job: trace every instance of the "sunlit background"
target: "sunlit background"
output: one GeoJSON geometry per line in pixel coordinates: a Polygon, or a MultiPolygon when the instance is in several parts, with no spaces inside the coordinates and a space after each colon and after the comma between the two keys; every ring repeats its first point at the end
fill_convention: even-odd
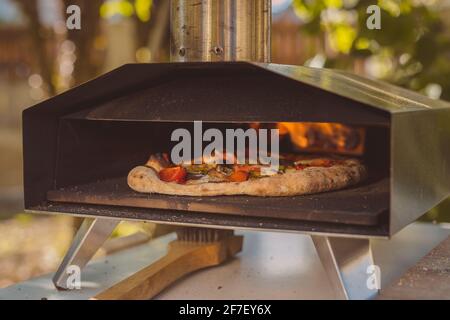
{"type": "MultiPolygon", "coordinates": [[[[74,222],[68,217],[39,218],[22,213],[21,120],[20,116],[23,109],[128,62],[160,62],[169,60],[169,0],[0,0],[0,262],[0,287],[54,270],[72,237],[74,222]],[[66,7],[77,3],[82,9],[82,31],[68,31],[65,26],[66,7]]],[[[272,61],[278,63],[343,69],[365,76],[381,79],[419,92],[432,98],[450,100],[450,0],[273,0],[272,61]],[[366,29],[367,7],[377,3],[381,8],[381,30],[366,29]]],[[[449,221],[450,204],[445,204],[426,215],[428,221],[449,221]]],[[[115,235],[127,235],[139,230],[151,235],[156,231],[153,227],[125,223],[115,235]]]]}

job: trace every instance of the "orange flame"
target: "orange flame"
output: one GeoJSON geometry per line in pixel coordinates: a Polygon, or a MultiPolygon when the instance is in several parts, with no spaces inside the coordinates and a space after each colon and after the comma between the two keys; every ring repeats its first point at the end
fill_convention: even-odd
{"type": "Polygon", "coordinates": [[[281,122],[277,126],[280,131],[280,136],[289,134],[292,142],[295,146],[302,150],[312,152],[331,152],[345,154],[362,155],[364,152],[365,132],[364,128],[347,126],[342,124],[334,123],[317,123],[305,122],[301,123],[281,122]]]}

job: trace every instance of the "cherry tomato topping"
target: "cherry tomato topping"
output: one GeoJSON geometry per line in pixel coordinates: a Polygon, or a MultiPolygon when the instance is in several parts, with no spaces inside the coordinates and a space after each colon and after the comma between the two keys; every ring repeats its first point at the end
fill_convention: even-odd
{"type": "Polygon", "coordinates": [[[185,168],[178,166],[177,167],[173,167],[162,169],[159,173],[159,177],[162,181],[169,182],[175,182],[181,184],[185,182],[186,180],[187,173],[185,169],[185,168]]]}
{"type": "Polygon", "coordinates": [[[243,171],[235,171],[229,176],[229,180],[233,182],[243,182],[248,180],[248,178],[249,174],[247,172],[243,171]]]}

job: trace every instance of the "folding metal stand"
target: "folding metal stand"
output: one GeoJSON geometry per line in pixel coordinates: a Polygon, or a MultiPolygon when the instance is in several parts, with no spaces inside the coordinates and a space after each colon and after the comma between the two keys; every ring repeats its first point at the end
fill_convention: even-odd
{"type": "Polygon", "coordinates": [[[54,276],[53,282],[58,289],[69,289],[70,287],[68,280],[71,274],[70,269],[71,266],[76,266],[82,269],[90,260],[111,234],[115,228],[120,222],[120,220],[93,218],[85,218],[76,234],[68,251],[60,266],[54,276]]]}
{"type": "MultiPolygon", "coordinates": [[[[371,273],[368,273],[369,267],[374,265],[369,239],[336,238],[324,236],[311,236],[319,256],[336,294],[337,299],[370,299],[375,297],[379,291],[371,289],[367,284],[371,273]]],[[[71,274],[69,266],[76,266],[82,269],[89,261],[108,238],[120,221],[120,220],[94,218],[85,218],[72,243],[64,259],[52,280],[58,289],[69,289],[68,279],[71,274]]]]}
{"type": "Polygon", "coordinates": [[[369,239],[337,238],[322,236],[312,236],[315,247],[338,299],[346,299],[354,300],[371,299],[377,296],[379,290],[376,289],[377,279],[374,284],[371,277],[379,277],[376,271],[369,239]]]}

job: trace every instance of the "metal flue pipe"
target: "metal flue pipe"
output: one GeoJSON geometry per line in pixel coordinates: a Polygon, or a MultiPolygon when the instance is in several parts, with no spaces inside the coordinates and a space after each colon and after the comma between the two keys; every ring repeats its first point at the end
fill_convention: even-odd
{"type": "Polygon", "coordinates": [[[171,62],[202,61],[239,61],[270,62],[271,0],[171,0],[171,62]]]}

